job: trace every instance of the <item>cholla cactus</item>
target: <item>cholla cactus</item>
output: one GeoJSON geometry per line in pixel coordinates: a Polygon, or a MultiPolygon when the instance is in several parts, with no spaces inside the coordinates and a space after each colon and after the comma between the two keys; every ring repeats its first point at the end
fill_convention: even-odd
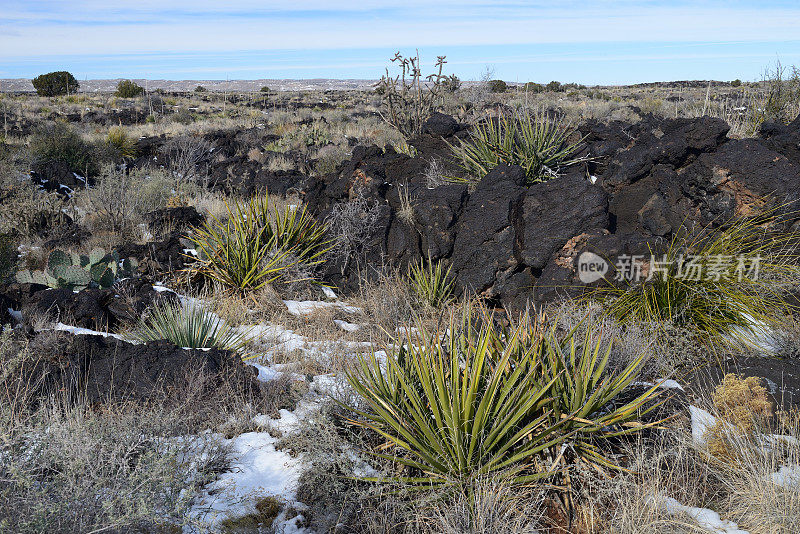
{"type": "Polygon", "coordinates": [[[129,276],[136,268],[138,264],[134,258],[127,258],[121,261],[116,252],[106,253],[103,249],[95,248],[87,255],[66,252],[61,250],[55,250],[50,254],[46,271],[34,271],[26,270],[18,272],[16,276],[17,281],[21,283],[37,283],[56,288],[66,288],[78,290],[88,287],[96,287],[107,288],[113,286],[119,276],[129,276]]]}
{"type": "Polygon", "coordinates": [[[422,75],[418,50],[416,56],[407,58],[397,52],[391,60],[399,65],[401,73],[394,77],[390,76],[388,67],[377,86],[377,92],[383,96],[384,108],[381,112],[382,118],[407,138],[421,134],[423,125],[437,107],[442,105],[443,94],[452,86],[452,79],[442,73],[445,62],[445,56],[438,56],[435,66],[437,72],[426,77],[422,75]]]}

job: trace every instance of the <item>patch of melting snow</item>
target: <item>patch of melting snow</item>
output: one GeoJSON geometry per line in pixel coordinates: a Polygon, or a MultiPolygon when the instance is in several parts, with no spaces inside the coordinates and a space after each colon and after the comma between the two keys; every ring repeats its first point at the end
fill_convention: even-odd
{"type": "Polygon", "coordinates": [[[789,466],[781,466],[778,472],[771,474],[771,480],[777,485],[786,488],[796,488],[800,489],[800,465],[793,465],[789,466]]]}
{"type": "Polygon", "coordinates": [[[736,523],[728,520],[722,520],[718,513],[712,510],[684,505],[672,497],[659,496],[659,500],[669,514],[673,515],[686,514],[697,522],[699,526],[709,532],[716,534],[749,534],[747,530],[740,529],[736,523]]]}
{"type": "Polygon", "coordinates": [[[290,314],[300,317],[308,315],[320,309],[329,308],[337,308],[347,313],[355,314],[363,312],[361,308],[344,304],[340,302],[308,301],[284,300],[287,309],[290,314]]]}
{"type": "Polygon", "coordinates": [[[773,329],[765,322],[754,318],[748,315],[744,315],[743,319],[747,322],[747,325],[734,326],[726,338],[733,343],[743,343],[752,349],[769,354],[774,354],[780,352],[780,344],[773,329]]]}
{"type": "Polygon", "coordinates": [[[338,327],[347,332],[354,332],[358,331],[362,327],[358,324],[350,323],[349,322],[337,319],[334,319],[334,322],[338,327]]]}
{"type": "MultiPolygon", "coordinates": [[[[255,504],[259,498],[270,496],[276,497],[297,508],[304,508],[296,499],[296,489],[301,470],[302,457],[293,458],[288,454],[275,448],[276,439],[267,432],[248,432],[227,441],[231,448],[231,454],[235,458],[229,470],[223,473],[213,482],[205,487],[193,506],[191,515],[213,527],[218,527],[222,521],[230,517],[239,517],[253,512],[255,504]]],[[[285,513],[276,519],[289,532],[308,532],[303,528],[298,526],[298,522],[303,520],[302,514],[290,520],[285,519],[285,513]]],[[[192,529],[183,529],[188,533],[198,532],[192,529]]]]}
{"type": "Polygon", "coordinates": [[[694,443],[700,445],[704,445],[707,441],[705,437],[706,432],[715,424],[716,418],[706,410],[690,405],[689,410],[691,418],[691,423],[692,435],[694,443]]]}
{"type": "Polygon", "coordinates": [[[97,335],[105,337],[111,337],[116,339],[123,340],[122,336],[118,334],[103,332],[75,326],[67,325],[59,321],[52,330],[59,331],[64,331],[69,332],[75,335],[97,335]]]}
{"type": "Polygon", "coordinates": [[[332,299],[334,300],[338,298],[337,295],[333,289],[327,286],[321,286],[323,292],[327,298],[332,299]]]}

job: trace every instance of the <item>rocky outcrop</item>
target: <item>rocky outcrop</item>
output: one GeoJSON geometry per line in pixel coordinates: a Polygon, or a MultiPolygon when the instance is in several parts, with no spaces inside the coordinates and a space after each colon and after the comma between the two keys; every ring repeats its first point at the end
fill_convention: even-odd
{"type": "Polygon", "coordinates": [[[17,379],[29,381],[29,399],[44,398],[51,393],[60,392],[65,398],[84,399],[90,404],[97,404],[111,400],[134,402],[160,401],[169,396],[185,394],[191,383],[199,384],[209,392],[223,384],[243,392],[258,394],[259,390],[255,368],[245,365],[237,355],[221,350],[186,350],[164,341],[151,342],[139,345],[96,335],[75,335],[68,333],[42,332],[29,342],[29,347],[44,357],[27,361],[11,376],[4,377],[5,381],[17,379]],[[205,383],[198,378],[202,375],[206,377],[205,383]],[[29,377],[38,377],[33,382],[29,377]]]}

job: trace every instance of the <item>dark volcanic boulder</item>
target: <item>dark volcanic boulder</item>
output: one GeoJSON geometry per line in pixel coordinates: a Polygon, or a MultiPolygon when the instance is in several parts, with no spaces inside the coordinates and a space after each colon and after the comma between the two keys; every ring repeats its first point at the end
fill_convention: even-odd
{"type": "Polygon", "coordinates": [[[192,206],[186,206],[184,207],[171,207],[159,209],[146,214],[145,219],[151,232],[160,235],[166,230],[174,230],[183,231],[194,226],[200,226],[204,220],[203,216],[192,206]]]}
{"type": "Polygon", "coordinates": [[[651,131],[644,132],[636,139],[631,147],[616,154],[603,176],[602,185],[612,193],[647,176],[655,165],[662,164],[678,168],[690,162],[700,154],[714,150],[725,142],[730,128],[722,119],[704,117],[699,119],[670,119],[662,121],[651,131]]]}
{"type": "Polygon", "coordinates": [[[762,197],[771,196],[781,202],[789,202],[797,199],[800,182],[800,165],[794,163],[781,154],[771,150],[755,139],[743,139],[730,141],[713,153],[702,155],[692,164],[683,170],[683,194],[701,206],[703,219],[707,221],[716,218],[729,218],[735,215],[746,215],[752,212],[753,206],[758,204],[762,197]]]}
{"type": "Polygon", "coordinates": [[[466,185],[451,184],[430,189],[426,187],[420,187],[416,190],[414,198],[414,224],[421,237],[421,251],[426,258],[433,261],[448,257],[452,254],[455,237],[456,224],[468,198],[466,185]]]}
{"type": "Polygon", "coordinates": [[[117,248],[117,252],[121,258],[134,258],[138,260],[140,272],[167,272],[182,269],[186,263],[191,261],[186,250],[194,247],[190,240],[185,238],[182,232],[172,232],[163,239],[143,244],[127,244],[117,248]]]}
{"type": "Polygon", "coordinates": [[[75,335],[67,333],[42,332],[29,345],[45,357],[29,364],[32,368],[23,370],[23,374],[40,377],[36,384],[38,397],[57,391],[67,392],[72,398],[85,398],[91,405],[111,399],[144,402],[151,400],[157,401],[174,392],[178,395],[185,392],[192,380],[204,373],[212,380],[205,387],[213,388],[221,383],[224,375],[226,384],[232,384],[241,391],[257,392],[259,388],[255,369],[245,365],[239,357],[226,351],[215,350],[186,350],[164,341],[138,345],[96,335],[75,335]]]}
{"type": "Polygon", "coordinates": [[[169,292],[158,292],[154,290],[150,281],[143,279],[128,279],[118,283],[115,287],[107,289],[87,288],[76,293],[69,289],[42,289],[25,298],[21,305],[23,316],[28,322],[42,317],[80,327],[101,331],[114,330],[139,318],[144,311],[155,303],[164,300],[177,300],[176,294],[169,292]]]}
{"type": "Polygon", "coordinates": [[[494,298],[498,294],[492,288],[500,273],[509,273],[518,263],[513,253],[515,237],[514,221],[525,192],[526,175],[522,167],[501,165],[495,168],[484,177],[469,198],[457,226],[452,258],[453,267],[460,287],[494,298]]]}
{"type": "Polygon", "coordinates": [[[596,287],[600,283],[606,283],[599,280],[594,283],[587,283],[581,280],[578,268],[579,259],[584,252],[592,253],[605,261],[608,269],[604,276],[606,281],[614,282],[618,263],[621,257],[629,258],[638,255],[649,259],[648,238],[640,234],[612,234],[607,230],[595,229],[574,236],[566,242],[564,246],[552,256],[536,281],[534,292],[534,297],[537,302],[549,302],[560,298],[578,296],[588,288],[596,287]]]}
{"type": "Polygon", "coordinates": [[[574,236],[591,229],[605,229],[609,226],[608,203],[607,194],[598,186],[592,184],[579,173],[573,173],[541,183],[535,184],[529,187],[522,202],[520,215],[517,219],[517,248],[520,262],[539,270],[543,268],[553,254],[566,244],[568,240],[574,236]]]}
{"type": "Polygon", "coordinates": [[[448,137],[453,135],[460,130],[460,126],[457,120],[451,116],[443,114],[435,111],[423,124],[423,132],[435,136],[448,137]]]}
{"type": "Polygon", "coordinates": [[[763,123],[760,129],[760,135],[764,140],[761,142],[770,149],[783,155],[795,164],[800,166],[800,115],[793,121],[787,125],[775,123],[763,123]]]}

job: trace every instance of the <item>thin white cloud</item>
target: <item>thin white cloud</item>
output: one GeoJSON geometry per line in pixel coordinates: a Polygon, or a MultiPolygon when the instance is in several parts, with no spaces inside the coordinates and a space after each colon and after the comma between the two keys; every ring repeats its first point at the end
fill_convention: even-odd
{"type": "Polygon", "coordinates": [[[93,0],[78,2],[0,2],[0,49],[4,58],[94,54],[121,54],[169,51],[208,52],[251,50],[321,49],[560,43],[731,41],[797,40],[800,36],[800,7],[727,7],[706,2],[700,7],[677,5],[670,7],[638,2],[570,2],[557,5],[516,1],[494,4],[476,0],[436,2],[412,0],[403,3],[377,0],[332,3],[321,0],[293,2],[242,0],[231,3],[207,0],[104,2],[93,0]]]}

